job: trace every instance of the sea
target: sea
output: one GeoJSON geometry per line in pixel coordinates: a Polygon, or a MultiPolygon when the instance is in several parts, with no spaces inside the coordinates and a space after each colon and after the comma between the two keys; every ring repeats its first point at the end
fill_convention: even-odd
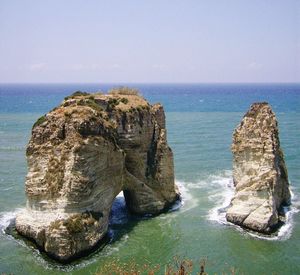
{"type": "Polygon", "coordinates": [[[210,274],[300,274],[300,84],[127,84],[75,83],[73,84],[0,84],[0,274],[95,274],[104,266],[112,262],[158,265],[162,268],[155,274],[164,274],[164,266],[180,259],[191,259],[196,267],[200,261],[205,261],[205,270],[210,274]],[[27,169],[25,150],[30,137],[33,123],[41,116],[59,104],[68,95],[77,90],[92,92],[106,92],[111,88],[123,85],[139,89],[141,94],[151,103],[161,102],[165,108],[168,137],[168,142],[174,153],[176,182],[182,195],[182,202],[178,203],[168,212],[155,217],[136,217],[128,213],[122,193],[116,197],[112,210],[109,229],[109,242],[91,254],[69,264],[60,264],[50,259],[29,242],[13,234],[9,233],[17,213],[26,205],[24,186],[27,169]],[[278,119],[280,139],[288,171],[291,190],[293,194],[291,206],[287,209],[286,222],[277,235],[267,237],[248,232],[225,221],[225,211],[234,193],[232,178],[232,156],[231,151],[232,133],[252,103],[265,101],[270,104],[278,119]]]}

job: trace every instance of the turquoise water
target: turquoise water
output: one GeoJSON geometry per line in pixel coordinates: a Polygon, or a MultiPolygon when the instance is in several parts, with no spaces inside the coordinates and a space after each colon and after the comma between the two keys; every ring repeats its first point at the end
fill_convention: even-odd
{"type": "Polygon", "coordinates": [[[19,274],[94,274],[100,266],[115,258],[123,262],[133,259],[138,263],[148,262],[164,265],[170,262],[174,256],[188,257],[198,263],[199,259],[207,257],[207,271],[219,274],[234,266],[245,274],[300,274],[300,218],[298,212],[300,208],[300,85],[294,85],[146,85],[131,85],[139,88],[144,96],[153,103],[159,101],[164,104],[166,111],[168,134],[168,141],[174,152],[176,181],[180,188],[183,198],[183,204],[179,210],[164,214],[154,218],[137,218],[127,213],[123,198],[118,196],[114,205],[110,228],[111,243],[87,257],[68,265],[62,265],[55,263],[23,240],[17,239],[5,234],[4,230],[13,219],[19,209],[25,206],[24,181],[26,170],[25,148],[29,138],[32,124],[42,114],[47,112],[60,102],[65,96],[77,89],[91,91],[106,90],[113,85],[88,84],[24,85],[0,85],[0,268],[0,272],[19,274]],[[231,154],[230,149],[232,133],[251,103],[257,101],[269,101],[277,115],[279,123],[281,144],[285,154],[289,177],[294,195],[292,208],[288,216],[288,221],[277,237],[266,239],[252,235],[226,223],[221,209],[229,202],[233,193],[231,177],[231,154]]]}

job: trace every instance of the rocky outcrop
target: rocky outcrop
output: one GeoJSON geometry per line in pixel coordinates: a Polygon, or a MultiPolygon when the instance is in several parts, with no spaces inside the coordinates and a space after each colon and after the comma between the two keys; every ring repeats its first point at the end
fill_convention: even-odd
{"type": "Polygon", "coordinates": [[[284,214],[281,207],[290,203],[290,195],[287,170],[285,165],[283,153],[280,147],[277,122],[275,115],[267,103],[254,103],[246,114],[238,127],[234,130],[232,147],[233,157],[233,178],[236,191],[226,215],[227,220],[231,222],[246,228],[263,233],[270,233],[276,230],[282,222],[282,217],[284,214]]]}
{"type": "Polygon", "coordinates": [[[39,119],[33,127],[30,141],[27,148],[28,173],[26,180],[27,208],[16,217],[16,228],[19,233],[34,240],[43,250],[53,257],[61,261],[68,261],[91,249],[102,240],[108,229],[109,217],[113,201],[118,194],[123,190],[127,205],[131,211],[137,214],[157,214],[169,207],[179,197],[174,181],[173,154],[167,143],[164,109],[160,104],[151,105],[134,91],[126,89],[118,89],[107,95],[99,94],[89,94],[78,92],[66,98],[61,105],[39,119]]]}

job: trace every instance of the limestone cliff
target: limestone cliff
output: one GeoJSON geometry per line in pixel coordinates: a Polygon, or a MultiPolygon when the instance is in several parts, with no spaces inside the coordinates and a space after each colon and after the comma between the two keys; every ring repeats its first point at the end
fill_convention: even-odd
{"type": "Polygon", "coordinates": [[[275,115],[267,103],[254,103],[234,132],[232,148],[233,156],[233,178],[236,191],[226,215],[227,220],[231,222],[256,231],[264,233],[269,233],[275,230],[279,225],[281,221],[282,211],[282,206],[290,203],[290,195],[287,170],[285,165],[283,153],[280,147],[277,122],[275,115]]]}
{"type": "Polygon", "coordinates": [[[27,148],[28,173],[26,180],[27,208],[16,217],[16,228],[19,233],[36,241],[39,246],[51,256],[61,261],[67,261],[94,247],[106,235],[112,203],[119,192],[123,190],[127,205],[132,212],[139,214],[158,214],[172,204],[179,197],[174,181],[173,154],[167,143],[164,109],[160,104],[151,105],[135,92],[121,88],[107,95],[99,94],[89,94],[78,92],[66,98],[61,105],[39,119],[32,128],[32,135],[27,148]]]}

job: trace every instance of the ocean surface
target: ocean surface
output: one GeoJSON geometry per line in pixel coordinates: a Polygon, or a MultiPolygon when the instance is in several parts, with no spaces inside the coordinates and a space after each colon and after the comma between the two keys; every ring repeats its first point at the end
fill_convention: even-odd
{"type": "Polygon", "coordinates": [[[162,85],[132,84],[128,86],[138,88],[144,97],[152,103],[161,102],[165,107],[169,144],[174,151],[176,181],[182,194],[182,205],[177,209],[153,218],[138,218],[128,214],[122,195],[117,197],[113,206],[110,228],[110,243],[89,256],[67,265],[61,265],[51,260],[37,250],[28,242],[5,233],[8,225],[12,223],[18,211],[25,206],[24,182],[27,170],[25,155],[25,149],[31,133],[31,128],[36,119],[60,103],[64,97],[77,90],[92,92],[108,90],[119,85],[96,84],[0,84],[0,273],[27,274],[94,274],[102,265],[116,259],[126,263],[134,259],[137,264],[151,263],[163,266],[171,262],[174,256],[192,259],[197,266],[200,259],[207,259],[206,270],[213,274],[229,273],[230,268],[234,267],[243,274],[300,274],[300,84],[198,84],[162,85]],[[233,131],[251,104],[258,101],[266,101],[270,103],[278,119],[281,143],[285,156],[294,201],[287,216],[287,223],[281,229],[278,235],[267,238],[250,233],[227,223],[224,218],[224,208],[228,205],[233,194],[232,181],[232,157],[230,149],[233,131]]]}

